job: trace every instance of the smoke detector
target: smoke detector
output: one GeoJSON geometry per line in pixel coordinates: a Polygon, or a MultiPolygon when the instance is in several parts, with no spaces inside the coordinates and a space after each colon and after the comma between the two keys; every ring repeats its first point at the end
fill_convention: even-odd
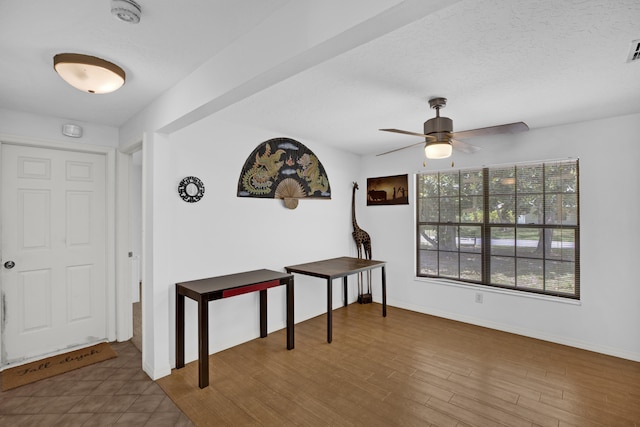
{"type": "Polygon", "coordinates": [[[62,127],[62,134],[69,137],[78,138],[82,137],[82,134],[83,130],[81,126],[73,124],[64,124],[62,127]]]}
{"type": "Polygon", "coordinates": [[[141,8],[135,1],[131,0],[111,0],[111,12],[114,17],[124,22],[135,24],[139,23],[141,14],[141,8]]]}

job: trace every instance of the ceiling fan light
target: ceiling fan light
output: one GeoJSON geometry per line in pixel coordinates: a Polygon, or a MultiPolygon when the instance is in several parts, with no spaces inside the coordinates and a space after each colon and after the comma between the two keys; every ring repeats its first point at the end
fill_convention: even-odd
{"type": "Polygon", "coordinates": [[[452,153],[452,146],[450,142],[446,141],[436,141],[425,144],[425,154],[427,158],[432,159],[442,159],[450,157],[452,153]]]}
{"type": "Polygon", "coordinates": [[[115,64],[97,57],[79,54],[63,53],[54,56],[54,68],[59,75],[70,85],[84,92],[99,94],[103,94],[113,92],[123,86],[126,78],[124,70],[115,64]]]}

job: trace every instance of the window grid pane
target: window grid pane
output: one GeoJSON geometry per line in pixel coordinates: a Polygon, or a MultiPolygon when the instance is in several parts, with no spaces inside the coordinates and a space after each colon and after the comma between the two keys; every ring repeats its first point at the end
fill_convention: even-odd
{"type": "Polygon", "coordinates": [[[439,181],[440,185],[440,196],[459,196],[459,172],[448,172],[446,173],[441,173],[439,181]]]}
{"type": "Polygon", "coordinates": [[[488,168],[489,178],[489,193],[496,195],[515,194],[515,186],[516,182],[515,175],[515,167],[510,167],[506,168],[488,168]]]}
{"type": "Polygon", "coordinates": [[[517,224],[543,224],[545,216],[544,213],[544,203],[545,201],[543,193],[532,193],[520,194],[519,192],[517,199],[516,214],[517,212],[517,224]]]}
{"type": "Polygon", "coordinates": [[[551,242],[550,249],[546,255],[547,258],[552,259],[575,262],[576,256],[576,244],[575,229],[554,229],[551,235],[551,242]]]}
{"type": "Polygon", "coordinates": [[[460,226],[459,231],[459,247],[461,252],[470,253],[481,253],[482,249],[482,228],[479,226],[470,226],[466,225],[464,226],[460,226]]]}
{"type": "Polygon", "coordinates": [[[459,222],[459,212],[460,202],[459,197],[442,197],[440,200],[440,222],[446,223],[450,223],[459,222]]]}
{"type": "Polygon", "coordinates": [[[544,188],[544,169],[542,165],[529,165],[525,166],[517,166],[517,190],[518,194],[538,193],[542,193],[544,188]]]}
{"type": "Polygon", "coordinates": [[[457,252],[453,252],[441,251],[439,254],[439,274],[441,277],[459,279],[459,255],[457,252]]]}
{"type": "Polygon", "coordinates": [[[481,283],[482,279],[482,257],[480,254],[464,253],[460,252],[460,279],[464,279],[470,281],[470,282],[481,283]]]}
{"type": "Polygon", "coordinates": [[[544,290],[544,263],[542,260],[538,260],[522,258],[516,258],[517,272],[517,287],[544,290]]]}
{"type": "Polygon", "coordinates": [[[489,221],[493,224],[515,224],[515,195],[489,195],[489,221]]]}
{"type": "Polygon", "coordinates": [[[461,195],[468,196],[483,196],[483,171],[484,170],[480,169],[473,170],[461,171],[460,175],[461,187],[461,195]]]}
{"type": "Polygon", "coordinates": [[[451,225],[442,225],[438,227],[438,250],[443,251],[453,252],[458,250],[458,227],[451,225]]]}
{"type": "Polygon", "coordinates": [[[490,283],[492,284],[513,287],[515,287],[515,257],[507,257],[491,256],[491,278],[490,283]]]}
{"type": "Polygon", "coordinates": [[[491,227],[491,240],[490,244],[491,250],[491,255],[515,256],[515,227],[491,227]]]}
{"type": "Polygon", "coordinates": [[[570,295],[576,292],[574,277],[575,263],[569,262],[545,261],[545,278],[546,290],[561,293],[565,293],[570,295]]]}
{"type": "Polygon", "coordinates": [[[418,203],[420,204],[419,219],[420,222],[437,222],[439,218],[439,202],[437,198],[424,198],[418,203]]]}
{"type": "Polygon", "coordinates": [[[432,251],[420,250],[418,258],[418,267],[419,275],[430,276],[438,276],[438,251],[432,251]]]}
{"type": "Polygon", "coordinates": [[[474,223],[479,224],[483,222],[483,198],[480,194],[480,196],[460,196],[460,205],[461,215],[460,222],[465,223],[474,223]]]}
{"type": "Polygon", "coordinates": [[[438,250],[438,246],[437,243],[438,239],[437,232],[437,225],[421,225],[419,228],[419,248],[423,250],[438,250]]]}
{"type": "Polygon", "coordinates": [[[545,234],[547,230],[540,228],[532,228],[518,227],[516,234],[516,256],[520,257],[537,258],[542,258],[544,254],[545,244],[545,234]]]}

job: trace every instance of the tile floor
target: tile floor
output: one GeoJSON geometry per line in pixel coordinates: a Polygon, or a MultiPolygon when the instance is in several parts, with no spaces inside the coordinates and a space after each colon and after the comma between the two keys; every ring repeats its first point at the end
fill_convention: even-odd
{"type": "Polygon", "coordinates": [[[111,344],[119,357],[82,368],[57,376],[0,393],[0,426],[91,426],[95,425],[140,426],[193,426],[189,419],[181,412],[158,385],[148,377],[141,367],[141,353],[130,341],[111,344]]]}

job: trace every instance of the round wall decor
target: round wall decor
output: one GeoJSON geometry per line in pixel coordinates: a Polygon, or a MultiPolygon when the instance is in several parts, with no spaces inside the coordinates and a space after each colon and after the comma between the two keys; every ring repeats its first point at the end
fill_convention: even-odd
{"type": "Polygon", "coordinates": [[[191,203],[198,202],[203,196],[205,190],[204,185],[200,179],[196,177],[192,176],[188,176],[181,180],[178,186],[178,192],[181,198],[185,201],[191,203]]]}

